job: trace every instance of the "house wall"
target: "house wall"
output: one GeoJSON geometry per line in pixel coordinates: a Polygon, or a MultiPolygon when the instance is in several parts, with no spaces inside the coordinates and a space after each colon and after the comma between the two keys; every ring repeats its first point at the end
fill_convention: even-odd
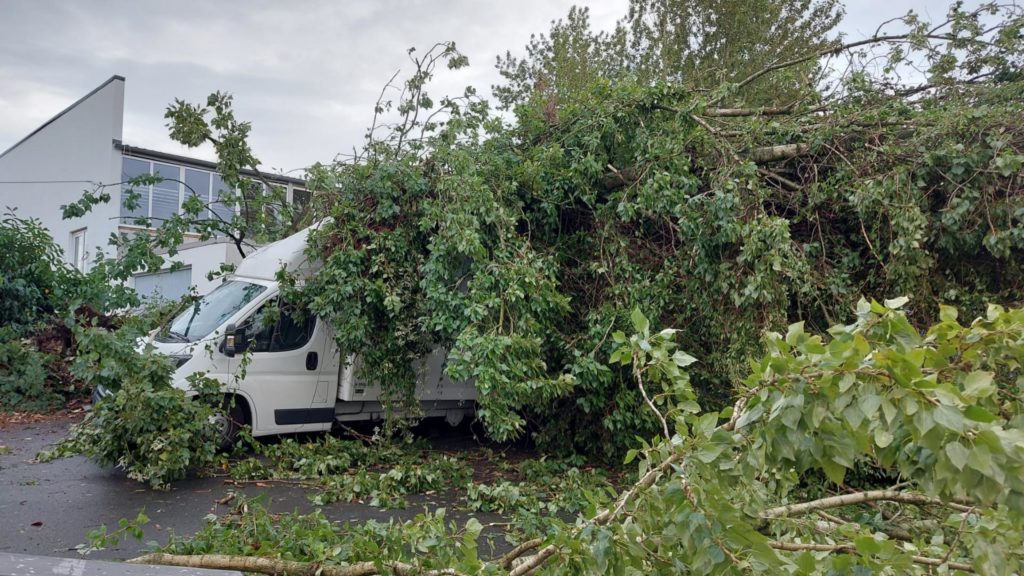
{"type": "Polygon", "coordinates": [[[86,262],[95,259],[97,248],[106,252],[108,236],[117,230],[120,191],[117,187],[108,188],[112,198],[111,202],[98,205],[87,216],[66,221],[61,218],[61,206],[78,200],[84,191],[93,187],[87,181],[108,184],[120,182],[121,155],[114,145],[122,136],[124,93],[124,79],[115,76],[0,156],[0,211],[6,212],[9,206],[20,217],[36,217],[50,231],[55,241],[63,250],[67,261],[73,263],[72,232],[85,228],[86,262]]]}
{"type": "MultiPolygon", "coordinates": [[[[222,263],[238,264],[243,260],[233,243],[226,241],[213,241],[191,245],[183,245],[174,257],[165,258],[165,270],[170,267],[172,263],[178,262],[191,270],[191,282],[196,288],[197,294],[206,294],[222,282],[220,278],[210,281],[206,277],[207,272],[219,270],[222,263]]],[[[167,273],[160,276],[148,276],[147,287],[155,281],[163,296],[173,298],[183,295],[176,288],[179,284],[178,279],[167,273]]],[[[139,277],[144,275],[136,275],[131,281],[134,288],[139,277]]]]}

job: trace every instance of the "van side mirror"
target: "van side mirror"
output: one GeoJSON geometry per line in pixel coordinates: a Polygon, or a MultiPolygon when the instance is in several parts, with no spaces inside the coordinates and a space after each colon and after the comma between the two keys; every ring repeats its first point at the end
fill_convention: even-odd
{"type": "Polygon", "coordinates": [[[238,353],[245,351],[248,343],[244,327],[237,327],[233,323],[226,326],[225,331],[225,337],[223,347],[224,354],[229,357],[233,357],[238,353]]]}

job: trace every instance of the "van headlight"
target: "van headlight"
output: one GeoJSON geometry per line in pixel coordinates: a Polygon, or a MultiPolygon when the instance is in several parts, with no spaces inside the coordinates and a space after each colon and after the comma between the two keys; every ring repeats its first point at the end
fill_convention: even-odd
{"type": "Polygon", "coordinates": [[[170,357],[173,363],[175,369],[179,368],[191,359],[192,355],[171,355],[170,357]]]}

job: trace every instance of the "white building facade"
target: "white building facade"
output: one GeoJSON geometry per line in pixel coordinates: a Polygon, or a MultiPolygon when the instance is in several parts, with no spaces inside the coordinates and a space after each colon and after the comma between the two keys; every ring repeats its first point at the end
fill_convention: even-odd
{"type": "MultiPolygon", "coordinates": [[[[112,235],[148,233],[147,229],[134,224],[138,217],[149,217],[156,224],[181,210],[182,203],[192,194],[198,195],[219,216],[230,219],[235,208],[217,202],[224,188],[214,163],[125,145],[122,141],[125,78],[114,76],[0,154],[0,213],[12,211],[20,218],[36,218],[49,230],[56,244],[62,248],[66,262],[86,272],[100,252],[110,255],[109,239],[112,235]],[[99,186],[111,195],[111,202],[96,205],[85,217],[63,220],[61,207],[79,200],[84,192],[99,186]],[[159,175],[165,179],[150,186],[133,186],[140,206],[130,210],[124,205],[122,182],[143,175],[159,175]]],[[[170,271],[172,259],[167,261],[167,269],[151,274],[138,274],[132,282],[142,296],[179,297],[194,285],[200,294],[213,288],[206,274],[218,270],[223,263],[239,263],[242,258],[234,244],[222,238],[200,242],[198,236],[187,237],[173,260],[184,265],[178,270],[170,271]]],[[[309,201],[302,180],[270,175],[272,183],[285,187],[288,201],[309,201]]]]}

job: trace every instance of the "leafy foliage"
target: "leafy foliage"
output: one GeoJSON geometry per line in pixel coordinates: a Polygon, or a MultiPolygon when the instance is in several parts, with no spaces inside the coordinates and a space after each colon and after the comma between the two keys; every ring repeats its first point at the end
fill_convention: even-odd
{"type": "Polygon", "coordinates": [[[49,372],[46,367],[52,362],[52,358],[19,340],[14,339],[5,341],[0,340],[0,411],[15,410],[44,410],[58,404],[63,398],[54,392],[48,385],[49,372]]]}
{"type": "Polygon", "coordinates": [[[197,396],[190,397],[182,390],[171,386],[172,362],[170,358],[147,351],[137,352],[134,339],[126,336],[125,332],[110,332],[97,328],[83,328],[77,335],[79,350],[74,369],[77,374],[93,387],[102,385],[113,394],[97,403],[84,421],[72,427],[70,434],[52,451],[40,453],[38,459],[45,460],[79,454],[87,456],[103,466],[116,466],[124,470],[130,479],[150,483],[154,488],[167,489],[171,481],[182,478],[189,472],[213,464],[216,455],[217,435],[212,419],[220,404],[220,382],[196,374],[190,383],[197,396]]]}
{"type": "Polygon", "coordinates": [[[74,271],[62,261],[61,251],[38,220],[18,218],[13,212],[6,212],[0,220],[0,264],[0,326],[19,332],[57,311],[68,289],[75,284],[74,271]]]}
{"type": "Polygon", "coordinates": [[[316,208],[331,219],[314,234],[311,254],[323,260],[323,270],[297,291],[316,313],[332,322],[342,350],[363,355],[365,377],[382,384],[396,402],[412,397],[413,361],[438,344],[450,349],[449,375],[474,379],[479,392],[478,414],[496,439],[516,437],[529,430],[548,447],[616,457],[660,427],[627,368],[605,366],[603,360],[619,345],[609,336],[631,325],[626,311],[640,307],[658,324],[676,326],[679,345],[703,360],[689,369],[700,400],[709,406],[725,405],[750,356],[761,354],[763,330],[795,320],[822,331],[851,310],[861,294],[914,294],[918,300],[911,319],[922,326],[930,309],[945,301],[976,315],[988,301],[1018,301],[1024,281],[1019,163],[1024,147],[1019,121],[1020,10],[987,6],[971,12],[954,5],[946,22],[934,25],[910,16],[874,38],[809,51],[708,92],[631,77],[591,77],[577,88],[588,96],[554,111],[530,105],[516,108],[515,126],[506,126],[469,92],[462,100],[447,100],[425,120],[427,101],[420,94],[439,61],[460,62],[450,46],[424,57],[407,87],[393,138],[372,137],[361,157],[316,168],[313,177],[331,186],[316,208]],[[744,107],[743,90],[833,54],[848,55],[851,65],[828,92],[816,84],[803,85],[804,100],[763,102],[764,107],[744,107]],[[900,71],[913,64],[929,69],[931,81],[920,87],[901,82],[900,71]],[[881,70],[861,62],[885,60],[881,70]]]}
{"type": "MultiPolygon", "coordinates": [[[[212,522],[192,539],[173,541],[166,551],[186,554],[217,553],[301,560],[343,567],[370,561],[365,573],[382,573],[395,562],[453,573],[594,573],[823,574],[868,572],[1012,574],[1024,567],[1021,538],[1024,516],[1019,470],[1024,463],[1024,435],[1021,428],[1021,363],[1024,358],[1024,310],[991,306],[986,315],[964,326],[954,308],[942,308],[940,321],[923,334],[915,330],[902,309],[906,298],[881,303],[861,301],[855,323],[831,327],[827,336],[808,334],[800,322],[767,337],[768,353],[752,364],[735,405],[718,412],[689,406],[692,390],[667,331],[653,333],[642,313],[633,315],[645,331],[623,339],[615,357],[645,363],[633,372],[645,376],[667,400],[658,413],[672,425],[671,438],[658,438],[637,453],[638,480],[610,503],[593,492],[586,519],[571,525],[554,514],[531,526],[538,516],[520,513],[537,507],[534,488],[505,482],[474,488],[469,494],[471,507],[511,512],[516,520],[509,540],[521,544],[506,555],[483,560],[477,554],[482,530],[472,519],[463,527],[444,522],[441,510],[411,522],[334,527],[319,513],[274,518],[250,501],[241,500],[234,512],[212,522]],[[864,462],[894,473],[892,484],[866,490],[847,481],[846,473],[864,462]],[[828,475],[832,482],[814,481],[817,473],[828,475]]],[[[555,493],[578,481],[570,472],[550,487],[555,493]]]]}
{"type": "MultiPolygon", "coordinates": [[[[615,82],[632,80],[642,85],[668,83],[691,90],[710,91],[739,81],[765,67],[829,47],[835,39],[829,37],[844,13],[838,0],[698,0],[630,0],[628,10],[610,33],[591,29],[588,8],[572,7],[565,20],[554,21],[549,33],[531,37],[523,57],[515,57],[509,52],[498,58],[497,67],[506,82],[493,88],[500,105],[511,110],[518,104],[539,107],[548,118],[556,117],[560,108],[587,102],[596,96],[590,88],[597,77],[615,82]]],[[[809,61],[807,65],[765,78],[741,92],[738,99],[746,105],[758,105],[767,102],[793,102],[807,97],[806,89],[817,72],[817,62],[809,61]]]]}
{"type": "Polygon", "coordinates": [[[116,329],[123,320],[106,314],[116,309],[138,303],[131,290],[109,283],[101,268],[84,275],[63,261],[61,250],[38,220],[20,218],[8,211],[0,221],[0,354],[0,410],[45,410],[89,393],[81,379],[71,373],[70,364],[78,345],[74,335],[76,327],[94,324],[108,330],[116,329]]]}

